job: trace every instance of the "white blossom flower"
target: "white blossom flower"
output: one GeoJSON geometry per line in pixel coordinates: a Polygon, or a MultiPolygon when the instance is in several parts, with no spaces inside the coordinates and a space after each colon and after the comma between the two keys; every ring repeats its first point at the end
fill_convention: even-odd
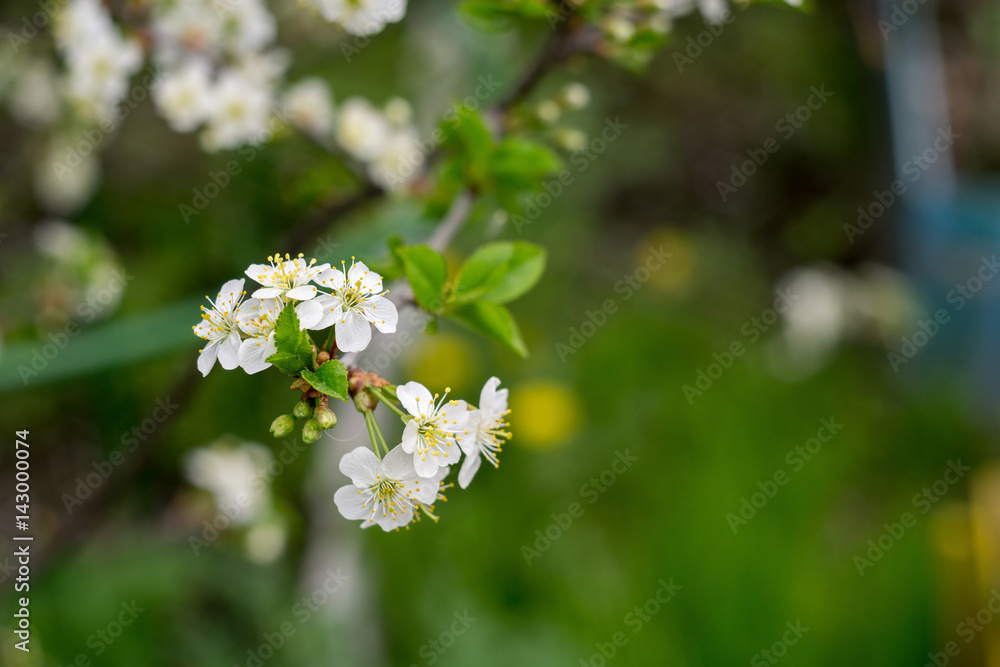
{"type": "Polygon", "coordinates": [[[407,128],[392,133],[381,152],[368,166],[368,173],[373,182],[387,190],[400,191],[419,174],[419,168],[423,164],[425,157],[419,138],[414,130],[407,128]]]}
{"type": "Polygon", "coordinates": [[[57,17],[54,34],[57,46],[64,51],[69,51],[78,47],[89,39],[99,35],[114,30],[110,15],[99,0],[70,0],[57,17]]]}
{"type": "Polygon", "coordinates": [[[498,468],[498,455],[502,448],[503,442],[511,436],[505,429],[508,425],[506,417],[509,413],[507,407],[508,389],[498,389],[501,381],[496,377],[491,377],[481,390],[479,408],[469,412],[468,426],[464,432],[469,435],[461,439],[459,443],[465,455],[464,461],[458,477],[459,484],[463,489],[468,487],[480,466],[482,456],[494,466],[498,468]]]}
{"type": "Polygon", "coordinates": [[[407,0],[313,0],[313,4],[318,8],[326,20],[340,24],[347,33],[359,36],[370,36],[382,31],[387,24],[400,21],[406,13],[407,0]]]}
{"type": "Polygon", "coordinates": [[[104,121],[114,118],[116,105],[128,94],[129,77],[139,69],[142,63],[142,52],[137,41],[123,39],[114,29],[99,33],[66,54],[68,89],[68,96],[84,112],[97,120],[104,121]]]}
{"type": "Polygon", "coordinates": [[[295,126],[316,137],[325,137],[332,132],[334,111],[330,89],[327,83],[318,77],[308,77],[290,87],[283,96],[281,105],[284,112],[295,126]]]}
{"type": "Polygon", "coordinates": [[[421,477],[433,477],[440,468],[457,462],[460,456],[461,435],[466,429],[470,412],[465,401],[446,401],[448,389],[443,397],[432,396],[428,389],[419,383],[411,381],[397,388],[397,396],[403,407],[414,417],[406,423],[401,444],[403,451],[412,455],[414,468],[421,477]]]}
{"type": "Polygon", "coordinates": [[[157,11],[151,21],[156,60],[162,65],[171,65],[186,57],[192,56],[215,59],[221,51],[223,43],[224,25],[219,12],[207,0],[178,0],[173,3],[157,3],[157,11]]]}
{"type": "Polygon", "coordinates": [[[430,504],[436,498],[440,483],[432,480],[421,480],[414,467],[412,458],[397,445],[381,461],[370,449],[359,447],[346,454],[341,460],[339,467],[342,473],[351,478],[351,484],[338,489],[334,496],[334,500],[340,513],[347,519],[364,521],[363,526],[375,523],[387,532],[405,526],[410,523],[419,504],[430,504]]]}
{"type": "Polygon", "coordinates": [[[270,449],[258,443],[246,442],[233,443],[231,438],[224,438],[208,446],[194,449],[185,457],[184,464],[185,475],[192,484],[211,493],[219,507],[239,507],[240,511],[230,518],[234,524],[247,525],[254,523],[267,511],[272,499],[266,485],[261,488],[256,482],[269,479],[267,469],[274,459],[270,449]]]}
{"type": "Polygon", "coordinates": [[[233,54],[240,56],[258,52],[270,44],[276,36],[277,28],[275,19],[261,0],[213,0],[217,8],[225,2],[233,6],[227,11],[223,10],[228,48],[233,54]]]}
{"type": "Polygon", "coordinates": [[[166,73],[152,91],[153,99],[158,109],[173,130],[179,132],[191,132],[207,119],[210,109],[209,98],[211,87],[209,64],[202,59],[191,59],[173,71],[166,73]]]}
{"type": "Polygon", "coordinates": [[[205,137],[206,147],[211,148],[231,149],[247,143],[259,144],[268,138],[270,131],[268,126],[273,105],[272,92],[268,86],[234,69],[226,69],[220,73],[218,80],[209,95],[208,131],[205,137]]]}
{"type": "Polygon", "coordinates": [[[12,115],[23,125],[48,125],[57,120],[62,110],[59,83],[55,70],[49,61],[41,58],[32,60],[16,75],[16,80],[10,92],[8,106],[12,115]]]}
{"type": "Polygon", "coordinates": [[[238,355],[241,348],[241,340],[240,329],[237,325],[236,317],[243,295],[244,279],[234,279],[224,284],[214,302],[206,296],[212,307],[209,309],[202,306],[202,315],[203,321],[193,327],[194,333],[209,342],[200,352],[197,364],[199,370],[205,377],[214,366],[217,358],[224,369],[229,370],[235,369],[240,364],[238,355]]]}
{"type": "Polygon", "coordinates": [[[62,215],[69,215],[79,210],[91,197],[98,187],[101,177],[101,166],[95,151],[79,155],[79,160],[71,162],[67,157],[67,146],[75,145],[80,138],[65,134],[54,136],[48,145],[39,156],[33,173],[33,189],[45,210],[62,215]]]}
{"type": "Polygon", "coordinates": [[[281,299],[262,299],[252,298],[243,302],[237,313],[237,323],[240,329],[250,337],[242,341],[238,351],[239,365],[249,374],[254,374],[272,366],[265,360],[277,351],[274,336],[274,328],[283,306],[281,299]]]}
{"type": "Polygon", "coordinates": [[[293,259],[287,253],[283,261],[280,255],[276,254],[268,257],[269,264],[252,264],[246,271],[247,276],[259,283],[262,287],[253,292],[252,297],[259,299],[293,299],[299,301],[307,301],[317,295],[317,288],[309,283],[322,273],[330,269],[330,264],[314,265],[317,260],[313,259],[307,263],[300,255],[293,259]]]}
{"type": "Polygon", "coordinates": [[[377,158],[383,150],[391,135],[391,127],[384,115],[363,98],[353,97],[346,100],[340,105],[337,116],[337,140],[341,146],[353,156],[361,161],[369,162],[377,158]]]}
{"type": "Polygon", "coordinates": [[[337,348],[345,352],[360,352],[367,347],[371,339],[370,322],[382,333],[395,333],[398,315],[395,305],[383,296],[382,277],[371,270],[362,262],[354,262],[352,257],[352,266],[343,270],[327,268],[313,279],[318,284],[333,291],[329,294],[322,293],[314,299],[301,305],[301,319],[309,329],[319,330],[334,325],[337,348]]]}

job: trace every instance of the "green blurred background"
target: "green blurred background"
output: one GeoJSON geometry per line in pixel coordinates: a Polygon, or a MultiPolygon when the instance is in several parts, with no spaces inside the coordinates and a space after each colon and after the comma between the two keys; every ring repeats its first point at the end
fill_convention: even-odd
{"type": "MultiPolygon", "coordinates": [[[[771,2],[745,10],[681,73],[673,56],[705,27],[697,14],[677,22],[666,46],[643,73],[632,74],[599,59],[575,60],[545,80],[531,99],[542,100],[573,80],[588,85],[594,101],[565,122],[595,137],[610,117],[628,127],[573,180],[520,234],[481,205],[447,254],[454,266],[486,237],[529,240],[549,248],[549,264],[540,286],[513,305],[532,355],[526,360],[445,322],[437,335],[420,335],[386,374],[396,382],[413,379],[472,398],[494,373],[511,389],[513,437],[498,470],[483,469],[469,490],[451,489],[436,525],[426,520],[399,534],[365,531],[336,515],[331,496],[346,480],[335,468],[341,453],[366,441],[348,422],[281,468],[267,493],[267,525],[233,525],[200,550],[190,543],[220,511],[185,472],[191,452],[214,443],[260,443],[276,457],[286,445],[269,437],[268,423],[295,400],[277,373],[191,375],[199,345],[190,332],[201,296],[278,249],[331,261],[384,257],[391,235],[419,243],[436,224],[406,200],[375,200],[343,217],[336,208],[356,187],[349,172],[300,135],[282,136],[259,150],[227,188],[187,225],[177,209],[237,152],[205,155],[192,137],[173,134],[148,104],[139,106],[102,152],[103,180],[95,198],[71,220],[115,256],[131,278],[113,315],[88,324],[27,387],[16,368],[72,317],[59,322],[65,268],[38,253],[34,236],[45,215],[32,200],[30,162],[40,147],[5,115],[0,123],[4,239],[0,243],[4,447],[1,452],[4,544],[13,532],[13,430],[30,429],[33,483],[32,653],[12,649],[13,573],[3,569],[0,665],[70,665],[82,655],[96,665],[709,665],[923,665],[954,640],[961,650],[948,664],[997,664],[998,628],[986,623],[967,644],[956,626],[986,606],[996,580],[1000,482],[994,471],[994,395],[961,351],[983,331],[956,312],[954,326],[895,374],[887,358],[946,294],[907,278],[907,214],[897,207],[853,244],[842,227],[893,178],[889,114],[874,7],[861,1],[792,8],[771,2]],[[716,183],[775,133],[775,123],[807,100],[813,85],[834,93],[727,202],[720,199],[716,183]],[[157,408],[158,398],[178,405],[83,504],[67,510],[64,499],[157,408]],[[743,325],[766,312],[782,283],[804,291],[800,316],[780,318],[752,342],[743,325]],[[684,390],[737,340],[747,349],[703,394],[689,399],[684,390]],[[660,247],[671,255],[627,300],[615,287],[660,247]],[[908,510],[916,521],[860,574],[858,560],[908,510]],[[913,499],[960,461],[973,469],[945,488],[926,515],[913,499]],[[798,469],[786,455],[816,436],[825,418],[843,427],[798,469]],[[95,638],[132,602],[144,610],[110,644],[95,638]],[[306,614],[301,606],[330,572],[344,576],[327,601],[306,614]],[[776,491],[742,526],[730,518],[763,487],[776,491]],[[583,326],[608,298],[617,306],[601,327],[583,326]],[[286,622],[296,631],[275,650],[262,649],[286,622]],[[650,603],[664,582],[681,586],[667,603],[650,603]],[[794,644],[781,645],[789,622],[809,629],[794,644]],[[569,354],[563,349],[582,328],[593,333],[569,354]],[[637,460],[623,471],[616,458],[626,452],[637,460]],[[786,485],[769,486],[777,471],[788,473],[786,485]]],[[[484,35],[460,20],[452,3],[424,1],[347,63],[336,30],[294,19],[295,6],[277,5],[282,43],[295,45],[292,78],[311,73],[331,82],[337,100],[360,93],[380,103],[394,94],[411,100],[423,129],[486,74],[510,86],[547,33],[545,26],[484,35]]],[[[1000,162],[996,91],[1000,12],[994,3],[964,0],[937,12],[948,82],[948,105],[962,138],[950,156],[963,174],[985,178],[1000,162]]],[[[33,5],[15,1],[2,10],[6,24],[15,24],[33,5]]],[[[979,263],[960,254],[953,272],[968,277],[979,263]]],[[[989,287],[976,304],[993,303],[989,287]]]]}

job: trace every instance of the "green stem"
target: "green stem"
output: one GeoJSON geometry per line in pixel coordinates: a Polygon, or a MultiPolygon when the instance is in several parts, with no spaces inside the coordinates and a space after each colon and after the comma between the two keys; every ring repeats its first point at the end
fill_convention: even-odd
{"type": "Polygon", "coordinates": [[[372,444],[373,450],[377,457],[381,460],[382,456],[380,452],[377,438],[375,434],[371,412],[364,412],[365,421],[372,444]]]}
{"type": "Polygon", "coordinates": [[[381,431],[376,418],[372,412],[371,415],[371,419],[376,434],[381,444],[386,455],[389,453],[389,448],[385,439],[381,431]]]}
{"type": "Polygon", "coordinates": [[[401,418],[405,420],[410,416],[392,402],[387,395],[378,388],[372,387],[366,388],[387,407],[394,412],[401,418]]]}

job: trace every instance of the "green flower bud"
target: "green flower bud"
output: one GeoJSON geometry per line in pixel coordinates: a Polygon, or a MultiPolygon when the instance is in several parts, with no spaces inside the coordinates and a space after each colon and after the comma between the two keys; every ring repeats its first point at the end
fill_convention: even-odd
{"type": "Polygon", "coordinates": [[[296,418],[305,419],[309,417],[312,413],[312,409],[307,401],[299,401],[293,409],[293,414],[296,418]]]}
{"type": "Polygon", "coordinates": [[[328,429],[336,426],[337,418],[334,412],[327,406],[319,405],[314,412],[314,417],[322,429],[328,429]]]}
{"type": "Polygon", "coordinates": [[[377,399],[366,391],[359,391],[354,397],[355,404],[358,410],[362,412],[366,412],[374,410],[378,403],[377,399]]]}
{"type": "Polygon", "coordinates": [[[294,419],[292,415],[288,414],[283,414],[274,419],[269,429],[276,438],[281,438],[290,434],[294,428],[294,419]]]}
{"type": "Polygon", "coordinates": [[[323,430],[319,423],[316,419],[310,419],[305,422],[302,431],[302,439],[304,443],[311,444],[319,440],[322,435],[323,430]]]}

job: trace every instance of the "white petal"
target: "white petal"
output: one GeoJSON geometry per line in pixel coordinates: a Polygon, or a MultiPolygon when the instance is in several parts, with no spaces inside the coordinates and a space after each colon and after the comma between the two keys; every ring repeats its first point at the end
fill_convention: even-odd
{"type": "Polygon", "coordinates": [[[341,460],[339,466],[340,471],[351,479],[355,486],[367,488],[375,484],[377,478],[381,473],[382,464],[371,450],[365,447],[359,447],[344,455],[341,460]]]}
{"type": "Polygon", "coordinates": [[[218,359],[223,368],[227,370],[233,370],[239,366],[238,354],[241,344],[240,334],[234,330],[225,340],[220,343],[218,354],[218,359]]]}
{"type": "Polygon", "coordinates": [[[296,287],[288,291],[285,296],[289,298],[301,301],[306,301],[311,299],[317,295],[317,289],[311,285],[304,285],[302,286],[296,287]]]}
{"type": "Polygon", "coordinates": [[[404,505],[396,514],[386,511],[384,517],[381,505],[374,518],[375,523],[379,525],[384,531],[388,532],[406,526],[413,518],[413,509],[408,505],[404,505]]]}
{"type": "Polygon", "coordinates": [[[460,447],[467,457],[474,454],[478,456],[478,451],[476,445],[476,434],[474,428],[478,423],[481,413],[478,409],[468,412],[467,425],[470,434],[462,434],[458,442],[460,447]]]}
{"type": "Polygon", "coordinates": [[[311,299],[300,303],[295,307],[295,311],[300,323],[300,327],[304,329],[318,329],[317,325],[322,321],[324,312],[323,306],[318,299],[311,299]]]}
{"type": "Polygon", "coordinates": [[[385,298],[380,296],[376,296],[367,298],[362,305],[363,311],[367,319],[382,333],[395,333],[398,320],[398,314],[395,306],[392,302],[385,298]]]}
{"type": "Polygon", "coordinates": [[[212,341],[203,348],[199,356],[197,364],[198,370],[202,373],[203,377],[207,375],[214,366],[217,356],[219,343],[216,341],[212,341]]]}
{"type": "Polygon", "coordinates": [[[361,352],[367,347],[371,339],[371,330],[369,322],[361,313],[352,310],[344,314],[342,318],[335,323],[335,329],[337,348],[345,352],[361,352]]]}
{"type": "Polygon", "coordinates": [[[343,318],[341,306],[342,301],[338,298],[325,295],[321,295],[310,301],[304,303],[317,303],[321,308],[321,319],[315,324],[311,328],[315,330],[322,330],[334,325],[343,318]]]}
{"type": "Polygon", "coordinates": [[[412,454],[418,442],[418,426],[415,420],[411,420],[406,423],[404,430],[400,447],[408,454],[412,454]]]}
{"type": "Polygon", "coordinates": [[[397,396],[405,409],[413,416],[418,417],[425,415],[432,409],[433,397],[429,390],[421,384],[415,381],[411,381],[397,388],[397,396]]]}
{"type": "Polygon", "coordinates": [[[401,445],[393,448],[382,460],[382,466],[386,476],[392,479],[399,480],[413,479],[416,475],[413,465],[412,457],[401,445]]]}
{"type": "Polygon", "coordinates": [[[344,287],[346,283],[346,277],[343,272],[338,269],[333,268],[319,273],[313,280],[317,283],[329,289],[340,289],[344,287]]]}
{"type": "Polygon", "coordinates": [[[347,485],[339,489],[335,492],[334,501],[339,511],[345,518],[353,520],[364,519],[368,519],[371,514],[371,508],[364,505],[368,496],[366,493],[359,492],[358,488],[352,485],[347,485]]]}
{"type": "Polygon", "coordinates": [[[456,404],[446,403],[441,409],[439,413],[442,418],[440,424],[443,429],[450,432],[462,432],[470,422],[470,412],[468,408],[468,404],[463,400],[459,400],[456,404]]]}
{"type": "Polygon", "coordinates": [[[214,326],[207,320],[203,320],[193,327],[194,334],[206,340],[211,340],[212,338],[214,326]]]}
{"type": "Polygon", "coordinates": [[[243,291],[244,279],[235,279],[226,282],[221,288],[216,300],[216,306],[219,311],[224,314],[231,312],[233,308],[243,291]]]}
{"type": "Polygon", "coordinates": [[[238,357],[240,366],[249,374],[254,374],[264,370],[272,365],[265,360],[277,350],[273,342],[273,333],[267,338],[249,338],[243,341],[239,350],[238,357]]]}
{"type": "Polygon", "coordinates": [[[379,274],[372,271],[362,262],[356,262],[348,269],[347,279],[348,283],[353,286],[360,283],[363,293],[372,293],[381,291],[382,278],[379,274]]]}
{"type": "Polygon", "coordinates": [[[269,265],[261,264],[251,264],[245,272],[246,275],[251,279],[261,284],[271,284],[272,269],[269,265]]]}
{"type": "Polygon", "coordinates": [[[500,383],[500,379],[494,376],[489,379],[484,385],[480,393],[479,408],[487,412],[491,412],[493,408],[493,404],[496,396],[496,391],[500,383]]]}
{"type": "Polygon", "coordinates": [[[481,465],[481,458],[479,452],[477,451],[471,455],[467,455],[464,461],[458,477],[460,487],[464,489],[468,487],[481,465]]]}
{"type": "MultiPolygon", "coordinates": [[[[432,456],[430,452],[426,452],[422,455],[414,452],[413,457],[414,467],[418,476],[422,478],[432,478],[437,472],[439,467],[438,462],[442,457],[440,456],[432,456]]],[[[446,466],[449,461],[444,461],[446,466]]]]}
{"type": "Polygon", "coordinates": [[[413,480],[411,483],[414,488],[419,490],[414,492],[413,497],[419,502],[430,505],[435,502],[441,481],[445,478],[451,469],[447,466],[438,469],[433,478],[413,480]]]}
{"type": "Polygon", "coordinates": [[[255,298],[263,300],[264,299],[273,299],[281,296],[283,291],[282,289],[275,287],[264,287],[255,291],[252,295],[255,298]]]}

